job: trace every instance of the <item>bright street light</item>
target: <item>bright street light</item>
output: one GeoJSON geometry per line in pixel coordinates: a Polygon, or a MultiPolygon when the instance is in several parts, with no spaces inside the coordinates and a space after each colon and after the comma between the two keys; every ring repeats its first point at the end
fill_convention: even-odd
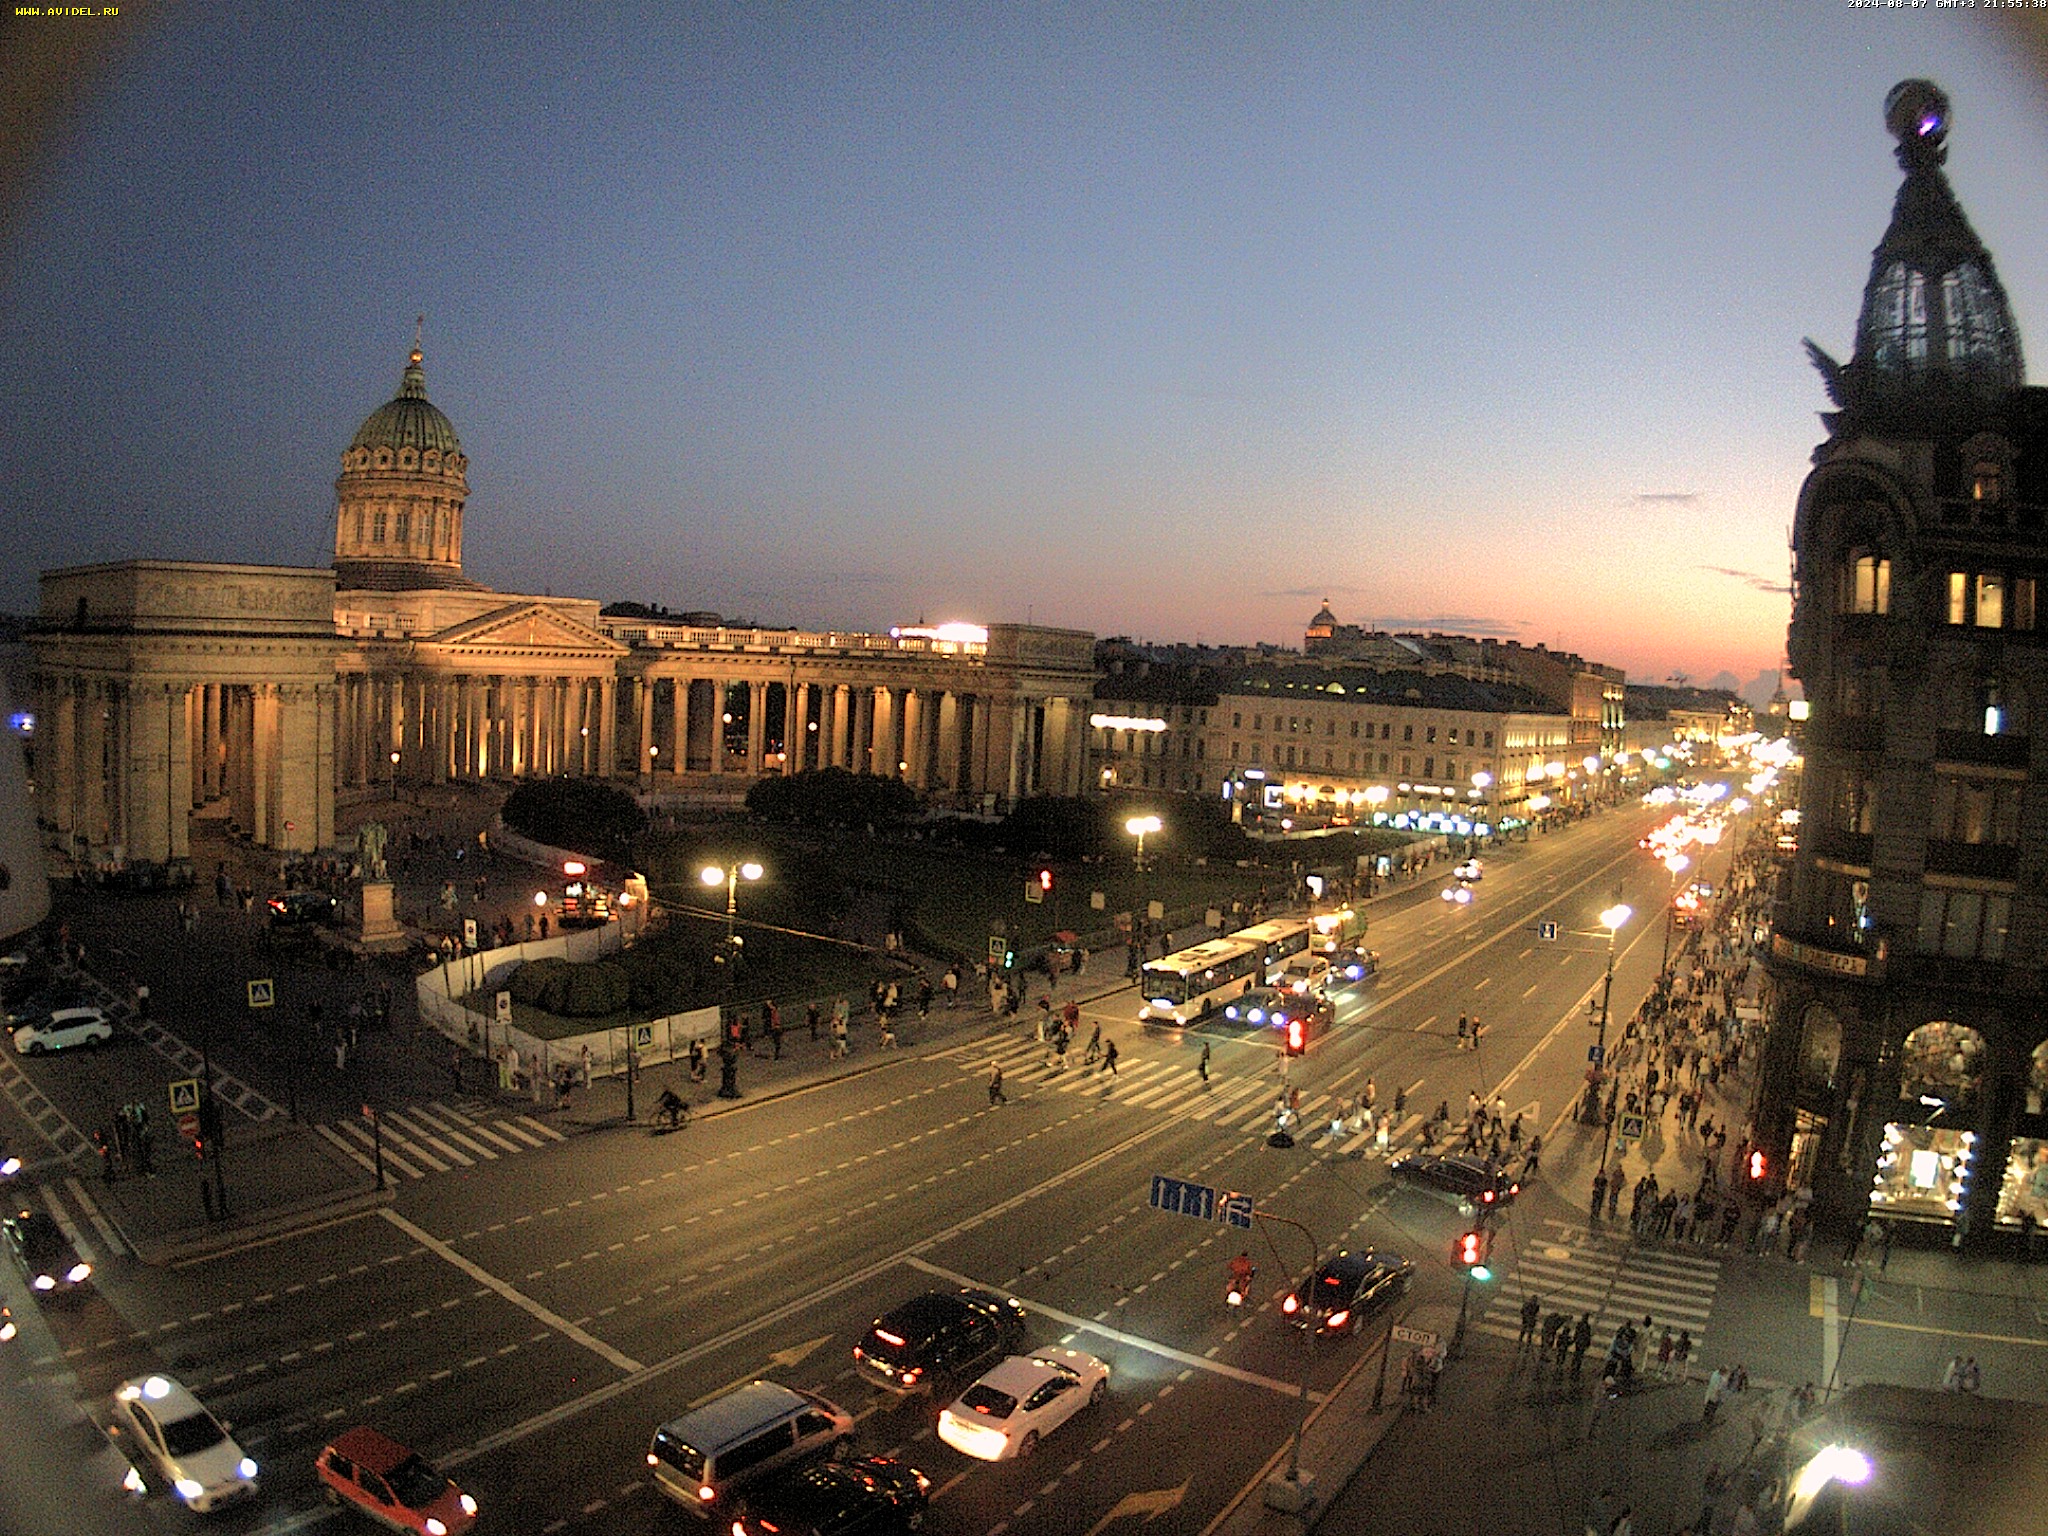
{"type": "MultiPolygon", "coordinates": [[[[1605,1046],[1610,1014],[1616,935],[1633,915],[1632,907],[1618,903],[1599,913],[1599,924],[1608,931],[1609,938],[1604,977],[1597,1047],[1600,1073],[1605,1076],[1608,1070],[1605,1046]]],[[[1599,1102],[1598,1083],[1588,1083],[1590,1106],[1602,1121],[1602,1139],[1598,1168],[1604,1173],[1612,1126],[1612,1116],[1604,1112],[1599,1102]]]]}
{"type": "Polygon", "coordinates": [[[1125,831],[1136,838],[1136,867],[1139,873],[1144,872],[1144,839],[1147,834],[1160,832],[1162,825],[1160,818],[1156,815],[1132,816],[1125,823],[1125,831]]]}

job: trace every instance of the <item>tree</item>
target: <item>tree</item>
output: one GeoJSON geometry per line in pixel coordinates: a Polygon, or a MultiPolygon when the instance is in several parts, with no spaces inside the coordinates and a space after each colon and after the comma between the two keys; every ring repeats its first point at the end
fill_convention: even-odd
{"type": "Polygon", "coordinates": [[[633,841],[645,827],[645,814],[629,793],[601,781],[584,778],[558,778],[521,785],[508,796],[500,813],[508,827],[536,841],[608,859],[624,860],[629,856],[633,841]]]}
{"type": "Polygon", "coordinates": [[[785,777],[761,779],[748,791],[747,809],[766,820],[815,827],[886,827],[911,819],[919,812],[916,791],[899,779],[869,774],[854,774],[842,768],[828,767],[785,777]]]}

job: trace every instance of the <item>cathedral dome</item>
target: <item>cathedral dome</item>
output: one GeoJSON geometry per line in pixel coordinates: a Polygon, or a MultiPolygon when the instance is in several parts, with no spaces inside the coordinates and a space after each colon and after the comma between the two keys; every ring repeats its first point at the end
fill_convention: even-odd
{"type": "Polygon", "coordinates": [[[394,454],[408,447],[422,454],[431,449],[443,454],[461,451],[455,430],[448,418],[426,398],[421,352],[416,346],[405,369],[399,394],[367,417],[350,444],[351,449],[388,449],[394,454]]]}

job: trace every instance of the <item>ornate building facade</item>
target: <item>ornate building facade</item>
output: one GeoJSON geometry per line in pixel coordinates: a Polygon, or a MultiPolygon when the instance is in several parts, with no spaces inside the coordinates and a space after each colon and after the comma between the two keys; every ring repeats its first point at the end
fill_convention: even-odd
{"type": "Polygon", "coordinates": [[[1013,624],[867,634],[717,627],[605,615],[595,600],[496,593],[462,574],[467,462],[452,422],[427,399],[421,352],[415,347],[395,397],[365,420],[341,458],[332,570],[137,560],[45,572],[29,646],[35,772],[44,827],[64,857],[93,865],[166,865],[188,857],[193,813],[220,813],[260,846],[299,852],[332,847],[337,790],[569,774],[621,778],[656,794],[712,790],[736,795],[760,775],[828,766],[900,777],[943,803],[986,810],[1034,793],[1078,794],[1084,786],[1094,638],[1085,632],[1013,624]]]}
{"type": "Polygon", "coordinates": [[[1836,407],[1797,502],[1790,660],[1810,703],[1797,851],[1781,884],[1769,959],[1775,985],[1755,1132],[1794,1184],[1813,1190],[1816,1215],[1843,1230],[1871,1214],[1943,1227],[1966,1249],[2048,1218],[2048,898],[2048,651],[2037,603],[2048,577],[2048,390],[2025,386],[2019,335],[1992,263],[1944,177],[1949,104],[1935,87],[1915,80],[1894,88],[1885,110],[1905,179],[1870,271],[1850,362],[1840,365],[1808,343],[1836,407]]]}

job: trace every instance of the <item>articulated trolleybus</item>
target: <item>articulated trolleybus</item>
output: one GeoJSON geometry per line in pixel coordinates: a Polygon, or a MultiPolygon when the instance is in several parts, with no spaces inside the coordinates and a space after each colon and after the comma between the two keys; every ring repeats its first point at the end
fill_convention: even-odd
{"type": "Polygon", "coordinates": [[[1213,1009],[1264,979],[1261,947],[1235,936],[1200,943],[1143,966],[1140,980],[1141,1002],[1139,1021],[1183,1025],[1207,1015],[1213,1009]]]}
{"type": "Polygon", "coordinates": [[[1290,958],[1309,951],[1314,933],[1314,924],[1306,917],[1274,918],[1245,928],[1229,936],[1231,940],[1247,944],[1260,951],[1262,959],[1262,983],[1276,985],[1290,958]]]}

